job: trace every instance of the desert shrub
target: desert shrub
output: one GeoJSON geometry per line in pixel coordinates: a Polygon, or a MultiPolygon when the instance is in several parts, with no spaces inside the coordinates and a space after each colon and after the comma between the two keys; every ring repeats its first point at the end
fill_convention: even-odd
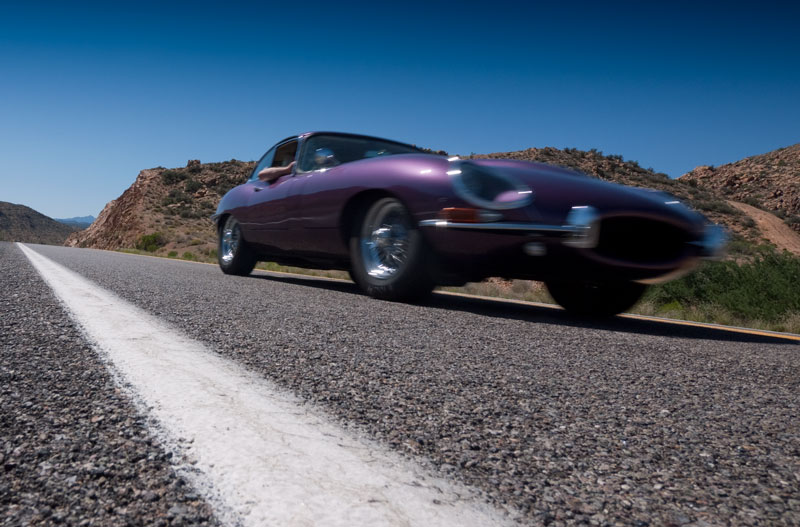
{"type": "Polygon", "coordinates": [[[172,189],[169,193],[165,198],[163,198],[161,203],[164,207],[175,203],[183,204],[191,202],[193,198],[188,194],[179,189],[172,189]]]}
{"type": "Polygon", "coordinates": [[[717,305],[738,317],[771,321],[777,321],[792,312],[800,311],[800,258],[787,253],[772,252],[759,254],[751,262],[739,264],[733,261],[710,262],[692,274],[678,280],[652,287],[646,296],[658,305],[667,305],[676,302],[682,306],[717,305]]]}
{"type": "Polygon", "coordinates": [[[143,235],[136,241],[135,246],[136,249],[150,252],[154,252],[166,243],[163,236],[160,232],[157,232],[149,234],[143,235]]]}
{"type": "Polygon", "coordinates": [[[203,184],[193,179],[188,179],[184,186],[184,190],[189,193],[193,193],[203,187],[203,184]]]}
{"type": "Polygon", "coordinates": [[[201,214],[192,210],[187,208],[182,208],[179,212],[180,217],[183,218],[188,219],[201,218],[202,216],[201,214]]]}
{"type": "Polygon", "coordinates": [[[161,173],[161,177],[164,184],[171,185],[182,181],[188,177],[183,171],[166,169],[161,173]]]}
{"type": "Polygon", "coordinates": [[[696,206],[703,211],[707,211],[731,214],[736,214],[737,210],[732,207],[725,202],[720,200],[702,200],[697,202],[696,201],[696,206]]]}
{"type": "Polygon", "coordinates": [[[177,257],[177,251],[176,251],[172,250],[174,251],[169,251],[168,256],[169,258],[173,258],[177,257]]]}
{"type": "Polygon", "coordinates": [[[760,201],[759,201],[755,198],[752,196],[748,196],[742,200],[742,203],[746,203],[752,207],[759,209],[763,208],[760,201]]]}
{"type": "Polygon", "coordinates": [[[193,260],[195,257],[193,253],[187,251],[183,253],[182,258],[182,259],[189,260],[193,260]]]}

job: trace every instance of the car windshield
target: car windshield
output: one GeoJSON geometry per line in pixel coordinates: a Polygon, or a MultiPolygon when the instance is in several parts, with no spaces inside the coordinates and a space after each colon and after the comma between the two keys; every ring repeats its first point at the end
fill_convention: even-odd
{"type": "Polygon", "coordinates": [[[406,145],[372,138],[331,135],[314,135],[305,140],[298,170],[305,172],[331,167],[361,159],[407,153],[422,153],[419,149],[406,145]]]}

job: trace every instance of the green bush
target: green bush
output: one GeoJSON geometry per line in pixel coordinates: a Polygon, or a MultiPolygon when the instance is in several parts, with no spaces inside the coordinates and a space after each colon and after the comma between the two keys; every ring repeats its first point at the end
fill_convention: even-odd
{"type": "Polygon", "coordinates": [[[186,208],[179,210],[179,215],[183,218],[190,219],[203,217],[198,213],[190,209],[186,208]]]}
{"type": "Polygon", "coordinates": [[[161,177],[164,184],[171,185],[177,183],[186,179],[188,175],[182,171],[176,170],[172,170],[168,169],[161,172],[161,177]]]}
{"type": "Polygon", "coordinates": [[[736,214],[738,211],[729,205],[725,202],[720,200],[713,200],[709,201],[698,201],[695,203],[698,208],[703,211],[708,211],[731,214],[736,214]]]}
{"type": "Polygon", "coordinates": [[[718,305],[738,317],[771,321],[776,321],[792,312],[800,311],[800,259],[788,253],[771,252],[757,256],[752,262],[740,264],[730,261],[708,263],[694,273],[675,281],[652,287],[648,293],[648,298],[659,306],[670,305],[718,305]]]}
{"type": "Polygon", "coordinates": [[[763,205],[761,204],[759,200],[752,196],[747,196],[741,201],[744,203],[757,208],[763,209],[763,205]]]}
{"type": "Polygon", "coordinates": [[[193,253],[187,251],[183,253],[182,258],[186,260],[193,260],[195,257],[193,253]]]}
{"type": "Polygon", "coordinates": [[[177,257],[177,251],[171,251],[168,253],[168,257],[173,258],[177,257]]]}
{"type": "Polygon", "coordinates": [[[193,193],[203,187],[203,184],[193,179],[188,179],[185,184],[184,188],[187,193],[193,193]]]}
{"type": "Polygon", "coordinates": [[[166,243],[163,236],[160,232],[156,232],[146,235],[142,235],[135,244],[135,249],[142,250],[149,252],[154,252],[166,243]]]}

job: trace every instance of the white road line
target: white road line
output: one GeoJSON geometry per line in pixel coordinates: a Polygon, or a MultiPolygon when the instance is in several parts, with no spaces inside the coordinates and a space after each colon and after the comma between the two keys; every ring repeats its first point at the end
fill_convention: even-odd
{"type": "Polygon", "coordinates": [[[76,321],[115,374],[149,412],[170,447],[194,468],[188,472],[195,486],[209,500],[219,518],[230,525],[277,526],[439,525],[478,526],[511,524],[510,517],[476,498],[471,490],[426,473],[424,469],[373,443],[340,428],[321,414],[264,379],[210,352],[202,343],[187,338],[149,314],[25,246],[18,244],[76,321]]]}

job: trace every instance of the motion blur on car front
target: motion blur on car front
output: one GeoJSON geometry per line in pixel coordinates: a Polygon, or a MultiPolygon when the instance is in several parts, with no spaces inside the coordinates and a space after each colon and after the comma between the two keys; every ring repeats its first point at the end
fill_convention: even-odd
{"type": "Polygon", "coordinates": [[[459,285],[493,276],[544,281],[555,300],[570,312],[588,315],[614,315],[631,307],[650,284],[674,279],[691,270],[702,258],[718,258],[725,246],[725,232],[670,195],[601,181],[560,167],[521,161],[444,157],[398,142],[354,134],[315,132],[287,138],[266,151],[248,181],[225,194],[214,216],[219,235],[219,265],[225,274],[248,275],[260,259],[309,268],[346,270],[367,295],[388,300],[413,301],[425,297],[436,285],[459,285]]]}

